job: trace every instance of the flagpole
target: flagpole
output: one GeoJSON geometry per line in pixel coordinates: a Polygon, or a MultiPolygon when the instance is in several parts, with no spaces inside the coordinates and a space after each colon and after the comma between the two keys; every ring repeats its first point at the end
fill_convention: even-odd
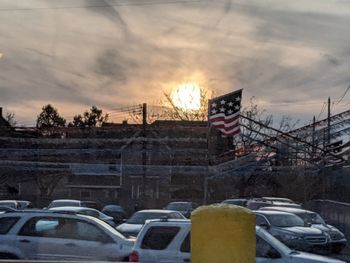
{"type": "Polygon", "coordinates": [[[208,99],[208,104],[207,121],[207,125],[206,148],[207,170],[205,174],[204,173],[203,188],[203,203],[204,205],[207,204],[207,196],[208,184],[208,180],[210,161],[210,140],[211,124],[209,120],[209,111],[210,99],[208,99]]]}

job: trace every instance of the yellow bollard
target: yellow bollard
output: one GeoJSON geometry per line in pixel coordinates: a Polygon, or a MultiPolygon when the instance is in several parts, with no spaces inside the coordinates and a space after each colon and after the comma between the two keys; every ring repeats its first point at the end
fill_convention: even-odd
{"type": "Polygon", "coordinates": [[[255,220],[255,214],[249,210],[238,206],[223,204],[215,204],[217,205],[203,206],[194,211],[191,216],[192,225],[191,234],[191,263],[255,263],[256,247],[255,220]]]}

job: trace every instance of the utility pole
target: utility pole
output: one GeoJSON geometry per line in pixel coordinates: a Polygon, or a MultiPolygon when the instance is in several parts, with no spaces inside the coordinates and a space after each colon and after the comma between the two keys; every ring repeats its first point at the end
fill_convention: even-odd
{"type": "Polygon", "coordinates": [[[316,124],[315,126],[316,122],[316,119],[314,115],[313,119],[312,134],[312,155],[314,158],[316,148],[315,147],[315,132],[316,126],[315,128],[316,124]]]}
{"type": "Polygon", "coordinates": [[[142,198],[141,202],[143,205],[143,209],[144,207],[146,195],[146,175],[147,155],[147,141],[146,143],[147,136],[147,104],[145,103],[143,103],[142,108],[142,139],[143,137],[142,146],[142,171],[143,169],[142,178],[142,193],[141,198],[142,198]]]}
{"type": "Polygon", "coordinates": [[[328,108],[327,123],[327,146],[329,147],[331,139],[330,132],[331,113],[331,100],[329,96],[328,101],[328,108]]]}

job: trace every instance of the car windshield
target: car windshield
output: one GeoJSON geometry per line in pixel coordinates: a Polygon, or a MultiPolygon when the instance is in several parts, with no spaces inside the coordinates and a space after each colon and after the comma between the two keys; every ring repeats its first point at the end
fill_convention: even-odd
{"type": "Polygon", "coordinates": [[[191,205],[188,203],[171,203],[166,206],[166,209],[170,210],[183,211],[190,209],[191,205]]]}
{"type": "Polygon", "coordinates": [[[131,224],[144,224],[146,220],[157,219],[159,219],[168,215],[169,214],[158,212],[136,212],[131,218],[126,221],[126,223],[131,224]]]}
{"type": "Polygon", "coordinates": [[[305,212],[307,213],[301,213],[297,215],[302,218],[306,224],[326,224],[324,220],[323,220],[319,214],[310,212],[305,212]]]}
{"type": "Polygon", "coordinates": [[[301,227],[305,226],[305,224],[303,220],[297,216],[292,214],[273,214],[271,215],[265,215],[268,219],[271,225],[279,227],[301,227]]]}
{"type": "Polygon", "coordinates": [[[0,202],[0,206],[5,207],[16,208],[16,204],[13,202],[0,202]]]}

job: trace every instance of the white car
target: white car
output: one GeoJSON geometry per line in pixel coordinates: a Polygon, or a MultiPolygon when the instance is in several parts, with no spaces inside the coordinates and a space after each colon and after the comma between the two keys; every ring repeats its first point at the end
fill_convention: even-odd
{"type": "Polygon", "coordinates": [[[136,237],[143,226],[145,224],[146,220],[157,219],[165,218],[174,219],[186,219],[181,213],[177,211],[167,210],[151,209],[153,210],[142,210],[135,213],[124,223],[118,226],[117,230],[123,234],[128,237],[136,237]]]}
{"type": "MultiPolygon", "coordinates": [[[[190,238],[191,220],[151,220],[146,223],[140,232],[135,243],[132,254],[130,255],[129,262],[150,262],[154,263],[163,262],[190,262],[190,238]]],[[[263,229],[256,226],[256,262],[259,263],[345,263],[345,262],[318,255],[291,250],[263,229]]],[[[203,237],[206,235],[203,232],[203,237]]]]}
{"type": "Polygon", "coordinates": [[[133,240],[129,240],[113,228],[104,222],[94,217],[84,215],[64,214],[61,212],[44,211],[12,212],[7,212],[0,215],[0,259],[41,260],[55,260],[114,261],[124,260],[130,255],[134,242],[133,240]]]}

